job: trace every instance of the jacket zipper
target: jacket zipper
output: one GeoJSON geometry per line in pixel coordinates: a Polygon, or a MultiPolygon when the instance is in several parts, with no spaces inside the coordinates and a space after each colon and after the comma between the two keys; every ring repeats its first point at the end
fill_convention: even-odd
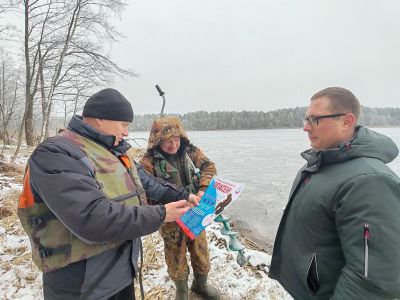
{"type": "Polygon", "coordinates": [[[109,199],[109,201],[116,202],[120,202],[136,196],[138,196],[141,194],[137,192],[131,192],[131,193],[116,197],[109,199]]]}
{"type": "Polygon", "coordinates": [[[364,229],[363,233],[364,241],[364,276],[367,277],[368,277],[368,267],[369,261],[368,262],[369,255],[368,250],[368,241],[370,237],[369,226],[368,224],[364,224],[364,229]]]}

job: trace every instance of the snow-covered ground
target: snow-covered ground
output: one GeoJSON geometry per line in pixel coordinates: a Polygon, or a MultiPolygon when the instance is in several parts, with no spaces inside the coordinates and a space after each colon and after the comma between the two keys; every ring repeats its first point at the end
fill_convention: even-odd
{"type": "MultiPolygon", "coordinates": [[[[12,172],[6,174],[0,169],[0,293],[0,299],[42,299],[41,280],[41,273],[31,260],[29,240],[23,231],[16,215],[16,206],[18,194],[21,190],[21,177],[12,172]]],[[[292,299],[276,281],[269,279],[267,275],[271,257],[263,252],[249,249],[245,250],[245,255],[250,257],[249,264],[244,267],[239,266],[236,261],[237,252],[228,251],[229,237],[220,234],[221,224],[214,223],[207,228],[209,243],[210,257],[212,268],[209,277],[210,283],[219,289],[224,299],[259,299],[265,300],[292,299]]],[[[157,232],[143,239],[144,245],[143,283],[145,292],[145,299],[174,299],[174,283],[169,279],[164,261],[163,250],[163,244],[157,232]]],[[[21,166],[25,163],[28,155],[26,150],[16,160],[21,166]]],[[[3,162],[9,161],[9,156],[6,152],[3,162]]],[[[190,299],[201,299],[192,294],[190,299]]],[[[15,166],[19,170],[23,170],[23,167],[15,166]]],[[[137,281],[134,286],[138,286],[137,281]]]]}

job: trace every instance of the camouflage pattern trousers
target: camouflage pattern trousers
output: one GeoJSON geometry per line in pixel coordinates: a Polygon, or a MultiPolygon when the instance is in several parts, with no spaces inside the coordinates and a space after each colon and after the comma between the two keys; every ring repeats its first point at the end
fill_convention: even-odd
{"type": "Polygon", "coordinates": [[[168,269],[168,273],[173,281],[184,280],[188,280],[189,270],[188,263],[186,257],[187,250],[189,251],[193,272],[197,274],[206,275],[210,270],[210,263],[209,258],[208,243],[205,230],[194,240],[190,240],[179,227],[176,222],[164,223],[160,229],[161,235],[164,241],[164,247],[165,259],[168,269]]]}

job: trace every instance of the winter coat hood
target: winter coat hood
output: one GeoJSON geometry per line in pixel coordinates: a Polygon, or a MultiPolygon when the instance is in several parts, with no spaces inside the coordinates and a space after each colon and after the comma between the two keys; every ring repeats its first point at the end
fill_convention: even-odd
{"type": "Polygon", "coordinates": [[[308,163],[308,167],[312,167],[318,169],[325,165],[342,162],[361,157],[374,158],[379,160],[386,164],[394,160],[397,156],[399,152],[398,148],[394,142],[388,137],[362,126],[358,126],[352,139],[348,142],[340,145],[336,148],[320,151],[316,151],[313,149],[306,150],[301,155],[308,163]]]}
{"type": "Polygon", "coordinates": [[[154,150],[164,140],[174,136],[179,136],[183,140],[185,144],[189,145],[190,143],[189,139],[186,133],[183,128],[179,119],[174,117],[165,117],[154,120],[150,133],[147,149],[150,150],[154,150]]]}

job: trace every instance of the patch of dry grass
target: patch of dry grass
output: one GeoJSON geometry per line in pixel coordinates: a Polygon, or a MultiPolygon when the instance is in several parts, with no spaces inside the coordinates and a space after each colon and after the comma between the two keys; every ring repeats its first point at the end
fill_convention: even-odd
{"type": "MultiPolygon", "coordinates": [[[[4,162],[0,162],[0,173],[3,173],[5,176],[10,177],[19,178],[23,177],[25,167],[21,165],[17,164],[12,164],[4,162]]],[[[22,181],[18,183],[22,183],[22,181]]]]}
{"type": "Polygon", "coordinates": [[[258,293],[264,289],[262,286],[259,285],[253,288],[254,289],[249,290],[247,295],[246,296],[243,300],[252,300],[256,297],[258,293]]]}
{"type": "Polygon", "coordinates": [[[30,250],[29,253],[27,248],[26,247],[22,253],[24,254],[18,256],[11,261],[13,265],[24,265],[28,263],[31,259],[32,256],[30,250]]]}
{"type": "MultiPolygon", "coordinates": [[[[18,233],[18,228],[15,228],[20,226],[17,214],[17,208],[19,196],[21,192],[18,190],[12,189],[0,199],[0,223],[7,231],[16,230],[18,233]]],[[[21,230],[22,233],[22,227],[21,230]]]]}
{"type": "Polygon", "coordinates": [[[13,213],[10,209],[0,206],[0,219],[5,219],[3,218],[9,217],[13,215],[13,213]]]}
{"type": "Polygon", "coordinates": [[[228,245],[225,239],[220,238],[216,238],[218,237],[214,234],[211,234],[209,240],[210,238],[210,242],[215,242],[215,245],[220,249],[224,249],[228,248],[228,245]]]}
{"type": "Polygon", "coordinates": [[[22,172],[23,174],[23,167],[19,165],[7,163],[5,162],[0,162],[0,172],[7,176],[12,177],[19,176],[22,172]]]}
{"type": "MultiPolygon", "coordinates": [[[[17,208],[18,198],[21,191],[15,190],[11,190],[0,200],[0,224],[7,232],[7,234],[13,234],[20,235],[24,234],[23,230],[20,224],[17,214],[17,208]]],[[[1,270],[8,270],[12,268],[12,266],[19,265],[23,265],[28,263],[31,259],[31,254],[28,248],[25,244],[19,244],[21,245],[10,247],[5,246],[3,249],[4,253],[14,257],[9,261],[1,261],[1,270]]],[[[3,235],[0,235],[0,241],[4,246],[4,239],[7,238],[3,235]]]]}

